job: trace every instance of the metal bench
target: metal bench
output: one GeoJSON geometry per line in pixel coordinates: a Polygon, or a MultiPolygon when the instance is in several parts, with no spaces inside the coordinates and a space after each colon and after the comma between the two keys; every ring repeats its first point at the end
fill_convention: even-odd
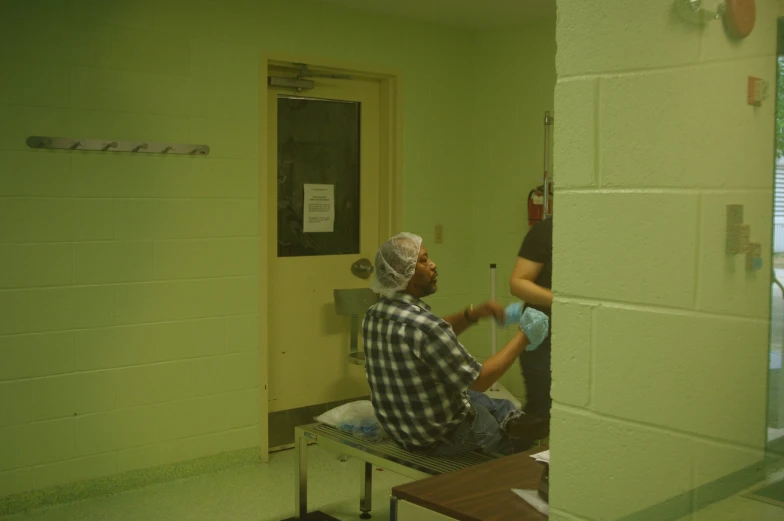
{"type": "Polygon", "coordinates": [[[319,511],[308,513],[307,504],[307,448],[310,443],[316,443],[333,452],[355,458],[364,462],[360,482],[360,510],[362,519],[369,519],[372,503],[372,473],[375,465],[415,480],[457,470],[500,457],[474,452],[448,457],[427,456],[406,451],[390,440],[374,441],[367,441],[329,426],[316,423],[295,428],[296,467],[295,472],[295,515],[290,520],[301,521],[333,518],[319,511]]]}

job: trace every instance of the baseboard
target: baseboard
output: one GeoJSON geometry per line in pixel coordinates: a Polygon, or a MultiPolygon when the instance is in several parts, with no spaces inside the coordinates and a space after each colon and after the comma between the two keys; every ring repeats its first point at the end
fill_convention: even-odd
{"type": "Polygon", "coordinates": [[[766,451],[769,459],[784,459],[784,437],[772,441],[767,444],[766,451]]]}
{"type": "Polygon", "coordinates": [[[106,477],[72,483],[44,489],[31,491],[0,498],[0,517],[26,512],[30,510],[98,497],[111,495],[155,484],[214,472],[261,462],[259,447],[253,447],[155,467],[131,471],[106,477]]]}
{"type": "Polygon", "coordinates": [[[751,487],[765,479],[769,469],[780,464],[781,460],[779,456],[768,453],[765,459],[723,477],[637,512],[621,518],[616,521],[674,521],[682,519],[717,502],[727,499],[751,487]]]}
{"type": "MultiPolygon", "coordinates": [[[[307,513],[305,517],[306,521],[340,521],[339,519],[329,515],[321,511],[312,511],[307,513]]],[[[290,517],[282,521],[300,521],[299,518],[290,517]]]]}

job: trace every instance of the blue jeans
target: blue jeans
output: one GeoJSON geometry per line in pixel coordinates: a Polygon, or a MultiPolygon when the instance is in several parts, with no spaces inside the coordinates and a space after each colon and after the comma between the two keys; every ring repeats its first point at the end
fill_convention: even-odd
{"type": "Polygon", "coordinates": [[[433,450],[432,454],[445,456],[478,450],[490,454],[511,454],[515,452],[513,444],[503,429],[507,421],[523,414],[516,410],[514,405],[511,401],[491,398],[484,393],[468,390],[469,398],[476,414],[472,421],[468,419],[458,426],[456,430],[440,442],[433,450]]]}

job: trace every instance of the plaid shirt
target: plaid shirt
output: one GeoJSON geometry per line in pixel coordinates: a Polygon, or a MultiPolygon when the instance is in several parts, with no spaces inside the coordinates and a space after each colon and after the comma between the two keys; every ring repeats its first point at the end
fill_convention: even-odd
{"type": "Polygon", "coordinates": [[[417,298],[402,293],[393,299],[383,298],[368,310],[363,321],[363,337],[366,360],[366,373],[377,418],[387,433],[404,446],[428,447],[438,442],[466,418],[471,406],[466,392],[480,374],[481,366],[459,342],[450,324],[433,314],[428,306],[417,298]]]}

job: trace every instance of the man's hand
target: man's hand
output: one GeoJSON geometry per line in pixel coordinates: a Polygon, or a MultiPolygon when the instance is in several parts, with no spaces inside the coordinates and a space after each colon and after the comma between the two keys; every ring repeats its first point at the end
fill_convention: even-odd
{"type": "Polygon", "coordinates": [[[493,301],[489,301],[474,308],[467,308],[462,312],[444,317],[444,320],[450,324],[455,334],[459,335],[473,325],[482,318],[494,317],[503,324],[505,316],[505,309],[493,301]]]}
{"type": "Polygon", "coordinates": [[[489,301],[474,308],[471,312],[471,318],[474,320],[478,320],[484,318],[495,317],[497,321],[503,323],[505,318],[505,309],[497,303],[493,301],[489,301]]]}

